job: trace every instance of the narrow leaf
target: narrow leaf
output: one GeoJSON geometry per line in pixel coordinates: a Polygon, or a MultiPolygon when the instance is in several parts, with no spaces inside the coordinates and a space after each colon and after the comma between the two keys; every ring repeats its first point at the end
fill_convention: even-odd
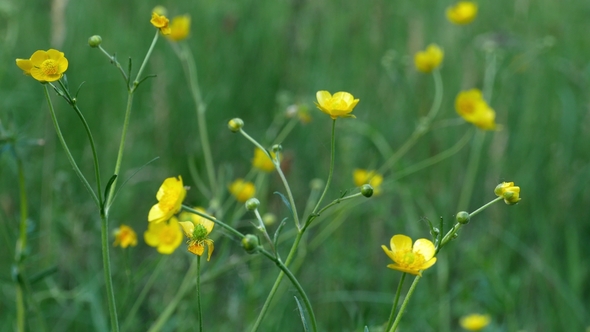
{"type": "Polygon", "coordinates": [[[292,209],[291,205],[286,197],[281,193],[277,191],[275,191],[274,194],[276,194],[280,196],[284,204],[286,205],[292,215],[292,209]]]}
{"type": "Polygon", "coordinates": [[[276,230],[274,234],[273,241],[275,249],[276,248],[278,247],[278,239],[281,231],[285,225],[288,218],[284,218],[279,225],[276,230]]]}
{"type": "Polygon", "coordinates": [[[304,312],[300,302],[296,296],[294,297],[297,304],[298,309],[304,330],[305,332],[309,331],[309,328],[305,318],[304,312]]]}

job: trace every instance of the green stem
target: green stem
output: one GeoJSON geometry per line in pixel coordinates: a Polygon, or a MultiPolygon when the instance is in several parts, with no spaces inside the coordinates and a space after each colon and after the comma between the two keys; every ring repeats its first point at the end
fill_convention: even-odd
{"type": "Polygon", "coordinates": [[[401,288],[402,290],[403,283],[407,274],[408,273],[402,273],[402,276],[398,285],[398,287],[395,296],[392,308],[387,325],[385,331],[389,331],[393,324],[395,316],[395,312],[398,304],[401,293],[401,288]]]}
{"type": "Polygon", "coordinates": [[[334,166],[335,158],[335,131],[336,119],[333,119],[332,125],[331,136],[331,154],[329,174],[323,191],[321,195],[312,212],[312,214],[315,214],[327,192],[332,180],[334,166]]]}
{"type": "Polygon", "coordinates": [[[473,143],[471,148],[469,161],[466,172],[465,179],[460,195],[459,203],[457,209],[457,211],[467,210],[470,201],[475,183],[481,155],[481,152],[483,145],[485,137],[485,131],[481,130],[478,130],[475,135],[473,143]]]}
{"type": "Polygon", "coordinates": [[[182,210],[192,213],[196,214],[204,218],[214,222],[228,231],[232,234],[236,236],[241,239],[245,237],[245,235],[241,233],[232,227],[228,225],[222,221],[215,218],[199,211],[189,207],[185,205],[182,205],[182,210]]]}
{"type": "MultiPolygon", "coordinates": [[[[25,185],[24,168],[22,161],[18,156],[16,156],[18,171],[18,178],[20,198],[20,234],[15,254],[15,258],[17,269],[17,273],[23,278],[21,273],[22,265],[27,243],[27,229],[28,207],[26,191],[25,185]]],[[[20,332],[24,332],[26,328],[25,321],[26,323],[26,313],[24,301],[24,288],[21,282],[17,281],[16,303],[17,313],[17,330],[20,332]]]]}
{"type": "Polygon", "coordinates": [[[297,116],[294,116],[281,131],[274,140],[274,144],[281,144],[291,131],[292,131],[299,120],[298,120],[297,116]]]}
{"type": "Polygon", "coordinates": [[[109,238],[108,217],[105,213],[101,213],[101,239],[103,262],[103,266],[105,282],[107,290],[107,295],[108,305],[111,323],[111,331],[115,332],[119,331],[118,319],[117,316],[116,305],[113,288],[113,284],[111,274],[111,268],[109,250],[109,238]]]}
{"type": "Polygon", "coordinates": [[[392,327],[389,330],[389,332],[395,332],[399,324],[404,313],[408,303],[415,289],[417,284],[421,277],[420,275],[417,275],[414,280],[403,302],[399,312],[398,313],[392,327]]]}
{"type": "Polygon", "coordinates": [[[198,311],[199,329],[200,332],[203,332],[203,319],[201,302],[200,283],[200,274],[201,276],[200,270],[200,266],[201,256],[197,255],[197,270],[196,291],[198,311]]]}
{"type": "Polygon", "coordinates": [[[129,79],[125,71],[120,64],[114,55],[112,57],[100,44],[98,47],[102,52],[102,53],[108,57],[112,64],[113,64],[118,68],[122,75],[126,83],[128,89],[129,79]]]}
{"type": "Polygon", "coordinates": [[[497,202],[503,199],[503,197],[498,197],[484,205],[478,209],[471,213],[470,212],[470,217],[472,217],[476,215],[488,207],[497,202]]]}
{"type": "Polygon", "coordinates": [[[160,32],[158,28],[150,46],[142,63],[139,70],[133,83],[133,87],[131,88],[131,92],[135,91],[140,82],[140,78],[143,71],[149,59],[157,41],[159,36],[160,32]]]}

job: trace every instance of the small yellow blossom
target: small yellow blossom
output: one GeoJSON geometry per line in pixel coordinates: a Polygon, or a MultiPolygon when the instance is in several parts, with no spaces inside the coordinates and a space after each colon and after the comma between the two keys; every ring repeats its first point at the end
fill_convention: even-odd
{"type": "Polygon", "coordinates": [[[115,229],[113,233],[115,238],[113,245],[118,247],[119,245],[123,248],[127,248],[129,246],[137,246],[137,235],[133,229],[127,225],[121,224],[119,228],[115,229]]]}
{"type": "Polygon", "coordinates": [[[237,201],[243,203],[254,196],[256,192],[254,184],[251,182],[245,181],[241,178],[237,178],[234,182],[230,184],[229,189],[230,193],[235,197],[237,201]]]}
{"type": "Polygon", "coordinates": [[[435,69],[440,66],[444,56],[444,52],[437,44],[431,44],[427,46],[426,50],[417,52],[414,57],[415,67],[420,71],[426,73],[430,73],[435,69]]]}
{"type": "MultiPolygon", "coordinates": [[[[213,240],[209,239],[208,236],[211,232],[215,223],[210,220],[193,213],[187,212],[182,212],[179,217],[183,221],[179,222],[187,238],[188,251],[196,255],[201,256],[204,252],[206,244],[208,248],[208,255],[207,260],[209,261],[210,258],[214,249],[213,240]]],[[[196,208],[194,209],[205,214],[205,210],[201,208],[196,208]]]]}
{"type": "Polygon", "coordinates": [[[169,25],[169,20],[166,16],[158,14],[159,13],[153,12],[152,13],[152,17],[150,21],[151,24],[155,27],[159,29],[161,33],[165,35],[169,35],[171,33],[171,29],[169,25]]]}
{"type": "Polygon", "coordinates": [[[144,240],[149,246],[156,247],[158,252],[162,254],[172,254],[182,242],[182,237],[183,237],[177,217],[171,217],[168,221],[157,223],[148,223],[148,229],[144,234],[144,240]]]}
{"type": "Polygon", "coordinates": [[[16,59],[17,66],[27,75],[31,76],[38,81],[43,82],[51,82],[59,80],[63,75],[63,74],[68,68],[68,60],[65,58],[64,53],[54,49],[50,49],[47,51],[39,50],[33,53],[30,59],[16,59]]]}
{"type": "Polygon", "coordinates": [[[381,191],[380,187],[383,181],[383,176],[380,174],[372,170],[370,171],[363,169],[355,169],[353,172],[353,176],[354,184],[359,187],[365,184],[370,184],[373,188],[373,194],[378,195],[381,191]]]}
{"type": "Polygon", "coordinates": [[[457,95],[455,102],[455,106],[457,113],[467,121],[484,130],[494,130],[498,127],[495,122],[495,112],[486,102],[483,98],[481,91],[478,89],[470,89],[472,90],[462,91],[457,95]]]}
{"type": "Polygon", "coordinates": [[[470,331],[479,331],[486,327],[490,323],[491,319],[490,315],[474,314],[469,315],[465,316],[460,319],[460,324],[463,329],[470,331]]]}
{"type": "Polygon", "coordinates": [[[503,182],[496,187],[494,191],[498,197],[503,197],[506,204],[513,205],[517,203],[521,200],[520,195],[520,186],[514,186],[514,182],[503,182]]]}
{"type": "MultiPolygon", "coordinates": [[[[254,158],[252,159],[252,163],[253,167],[254,167],[265,172],[270,172],[274,171],[275,167],[274,164],[264,151],[259,148],[256,148],[254,152],[254,158]]],[[[276,154],[275,153],[271,151],[270,153],[273,158],[275,158],[276,154]]],[[[280,153],[279,156],[279,160],[283,158],[282,157],[280,153]]]]}
{"type": "Polygon", "coordinates": [[[191,20],[189,15],[183,15],[174,17],[169,25],[170,29],[170,34],[166,35],[167,38],[173,41],[179,41],[187,38],[189,34],[190,30],[190,26],[191,20]]]}
{"type": "Polygon", "coordinates": [[[158,223],[168,220],[175,214],[179,212],[183,201],[186,196],[186,190],[183,185],[182,177],[178,175],[178,178],[172,177],[165,179],[158,191],[156,197],[159,202],[151,207],[148,216],[148,221],[158,223]]]}
{"type": "Polygon", "coordinates": [[[459,25],[463,25],[471,23],[475,18],[477,14],[478,8],[477,4],[471,1],[461,1],[450,7],[446,11],[446,15],[449,21],[455,24],[459,25]]]}
{"type": "Polygon", "coordinates": [[[394,261],[394,264],[390,264],[386,267],[399,271],[416,275],[421,275],[422,270],[424,270],[434,265],[437,259],[435,256],[435,246],[431,241],[423,238],[418,240],[412,245],[412,239],[405,235],[398,235],[393,236],[390,241],[391,251],[383,244],[382,248],[387,255],[394,261]]]}
{"type": "Polygon", "coordinates": [[[354,99],[353,95],[347,92],[338,92],[332,95],[327,91],[318,91],[316,94],[317,102],[315,103],[318,108],[323,112],[329,115],[333,119],[340,117],[349,117],[356,118],[354,115],[350,114],[359,101],[359,99],[354,99]]]}

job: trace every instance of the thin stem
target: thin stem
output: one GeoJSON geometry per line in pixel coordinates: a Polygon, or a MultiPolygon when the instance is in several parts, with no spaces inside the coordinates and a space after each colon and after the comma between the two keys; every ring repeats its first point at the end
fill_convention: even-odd
{"type": "Polygon", "coordinates": [[[321,195],[312,212],[312,214],[315,214],[318,209],[321,202],[325,196],[331,183],[333,173],[335,158],[335,131],[336,119],[333,119],[332,125],[331,136],[331,153],[330,166],[328,178],[324,189],[321,195]]]}
{"type": "Polygon", "coordinates": [[[118,332],[119,328],[116,307],[116,305],[113,288],[113,284],[111,274],[111,268],[109,250],[109,246],[108,217],[105,213],[101,213],[101,239],[103,262],[104,277],[107,290],[108,305],[111,323],[111,331],[118,332]]]}
{"type": "Polygon", "coordinates": [[[498,197],[484,205],[478,209],[471,213],[470,212],[470,217],[472,217],[476,215],[488,207],[497,202],[503,199],[503,197],[498,197]]]}
{"type": "Polygon", "coordinates": [[[192,213],[196,214],[204,218],[214,222],[228,231],[234,235],[241,239],[245,237],[245,235],[241,233],[232,227],[228,225],[222,221],[215,218],[199,211],[189,207],[185,205],[182,205],[182,210],[192,213]]]}
{"type": "Polygon", "coordinates": [[[25,185],[24,168],[22,161],[17,155],[16,157],[18,172],[18,179],[20,198],[20,234],[15,254],[15,258],[19,280],[17,280],[16,304],[17,314],[17,330],[20,332],[24,332],[26,328],[26,313],[24,299],[24,289],[23,285],[20,281],[20,278],[24,278],[21,273],[22,266],[22,262],[26,248],[27,242],[27,229],[28,207],[26,191],[25,185]]]}
{"type": "Polygon", "coordinates": [[[392,308],[385,331],[389,331],[393,324],[395,316],[395,312],[398,304],[401,293],[401,290],[407,273],[402,273],[402,276],[398,285],[398,287],[395,295],[393,304],[392,308]]]}
{"type": "Polygon", "coordinates": [[[470,201],[475,183],[481,155],[481,152],[483,145],[485,137],[485,131],[481,130],[478,130],[475,135],[473,143],[471,148],[469,160],[466,172],[465,179],[460,195],[459,203],[457,207],[457,211],[467,210],[470,201]]]}
{"type": "Polygon", "coordinates": [[[131,92],[132,92],[136,89],[139,84],[141,75],[149,59],[157,41],[159,36],[160,32],[158,28],[150,46],[142,63],[139,70],[133,83],[133,87],[131,88],[131,92]]]}
{"type": "Polygon", "coordinates": [[[102,52],[102,53],[108,57],[112,64],[113,64],[118,68],[122,75],[126,83],[128,89],[129,79],[125,71],[120,64],[114,55],[112,56],[100,45],[98,45],[98,47],[102,52]]]}
{"type": "Polygon", "coordinates": [[[397,315],[393,325],[389,331],[390,332],[395,332],[398,326],[405,311],[407,305],[415,289],[417,284],[421,277],[420,275],[417,275],[414,280],[407,294],[397,315]]]}
{"type": "Polygon", "coordinates": [[[198,311],[199,329],[200,332],[203,332],[203,323],[202,321],[203,319],[201,302],[200,283],[200,277],[201,273],[200,272],[200,268],[201,256],[197,255],[197,270],[196,291],[198,311]]]}
{"type": "Polygon", "coordinates": [[[291,131],[292,131],[299,120],[296,115],[294,116],[281,131],[276,137],[276,138],[273,140],[274,144],[281,144],[291,131]]]}

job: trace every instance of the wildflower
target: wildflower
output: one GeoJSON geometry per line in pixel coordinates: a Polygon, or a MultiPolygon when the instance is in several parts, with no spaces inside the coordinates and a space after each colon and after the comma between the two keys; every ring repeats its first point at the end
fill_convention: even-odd
{"type": "Polygon", "coordinates": [[[234,133],[236,133],[240,131],[240,130],[244,125],[244,123],[242,119],[238,118],[232,118],[228,123],[228,128],[234,133]]]}
{"type": "Polygon", "coordinates": [[[494,193],[499,197],[503,197],[506,204],[513,205],[520,201],[521,199],[519,195],[520,193],[520,186],[514,186],[514,182],[504,182],[495,187],[494,193]]]}
{"type": "Polygon", "coordinates": [[[137,236],[134,230],[130,227],[126,225],[122,224],[113,232],[115,239],[113,246],[119,246],[119,244],[122,248],[126,248],[129,246],[137,246],[137,236]]]}
{"type": "Polygon", "coordinates": [[[460,25],[464,25],[472,22],[475,18],[477,14],[478,9],[477,4],[471,1],[461,1],[453,6],[449,7],[446,11],[446,15],[449,21],[455,24],[460,25]]]}
{"type": "Polygon", "coordinates": [[[166,35],[167,38],[173,41],[179,41],[187,38],[189,34],[190,30],[190,25],[191,21],[189,15],[183,15],[174,17],[169,25],[170,30],[170,34],[166,35]]]}
{"type": "Polygon", "coordinates": [[[463,329],[470,331],[479,331],[488,325],[489,325],[491,319],[489,315],[475,314],[469,314],[471,315],[463,316],[460,320],[460,324],[463,329]]]}
{"type": "Polygon", "coordinates": [[[327,91],[318,91],[316,94],[317,101],[316,106],[323,112],[331,116],[332,119],[335,119],[339,117],[349,117],[356,118],[354,115],[350,114],[359,101],[359,99],[354,99],[353,95],[347,92],[338,92],[332,95],[327,91]]]}
{"type": "MultiPolygon", "coordinates": [[[[179,217],[181,221],[179,223],[188,239],[187,241],[188,251],[196,255],[201,256],[204,252],[206,244],[208,248],[208,255],[207,260],[209,260],[214,249],[213,240],[209,239],[208,236],[212,230],[215,223],[210,220],[193,213],[187,212],[182,212],[179,217]]],[[[205,214],[205,210],[197,207],[196,210],[205,214]]]]}
{"type": "Polygon", "coordinates": [[[148,229],[144,234],[144,240],[149,246],[156,247],[158,252],[162,254],[170,254],[174,252],[182,242],[182,233],[177,217],[171,217],[168,221],[157,223],[149,223],[148,229]]]}
{"type": "Polygon", "coordinates": [[[430,73],[435,69],[440,66],[444,56],[444,52],[437,44],[431,44],[427,46],[426,50],[415,53],[414,59],[415,65],[418,70],[425,73],[430,73]]]}
{"type": "Polygon", "coordinates": [[[407,236],[398,234],[393,236],[390,241],[391,251],[383,244],[382,248],[387,255],[394,261],[394,264],[390,264],[386,267],[399,271],[416,275],[421,275],[421,271],[426,269],[434,265],[437,259],[434,255],[435,253],[435,247],[433,243],[426,239],[419,239],[412,245],[412,239],[407,236]]]}
{"type": "Polygon", "coordinates": [[[254,184],[251,182],[245,181],[241,178],[237,178],[229,187],[229,192],[235,197],[237,201],[243,203],[254,196],[256,192],[254,184]]]}
{"type": "MultiPolygon", "coordinates": [[[[265,172],[272,172],[275,168],[274,164],[265,152],[259,148],[255,148],[254,155],[252,162],[253,167],[265,172]]],[[[270,152],[272,157],[275,158],[276,156],[275,152],[270,152]]],[[[282,158],[281,154],[279,154],[279,160],[282,158]]]]}
{"type": "Polygon", "coordinates": [[[484,130],[494,130],[497,126],[495,122],[495,112],[486,102],[483,98],[481,91],[478,89],[473,89],[466,91],[461,91],[457,96],[455,102],[455,106],[457,113],[463,117],[466,121],[471,123],[484,130]]]}
{"type": "Polygon", "coordinates": [[[42,82],[51,82],[59,80],[63,75],[63,74],[68,68],[68,60],[64,57],[64,53],[54,49],[50,49],[47,51],[38,50],[28,59],[16,59],[16,63],[19,68],[23,70],[24,74],[29,75],[38,81],[42,82]]]}
{"type": "Polygon", "coordinates": [[[182,178],[179,175],[178,178],[172,177],[165,179],[158,191],[156,197],[159,202],[151,207],[148,216],[148,221],[158,223],[170,219],[172,216],[180,211],[182,203],[186,195],[186,190],[183,186],[182,178]]]}
{"type": "Polygon", "coordinates": [[[169,20],[165,15],[161,15],[156,12],[152,12],[152,17],[150,21],[154,27],[158,28],[162,34],[167,35],[171,34],[171,29],[169,25],[169,20]]]}
{"type": "Polygon", "coordinates": [[[292,118],[296,117],[300,120],[302,124],[306,124],[310,122],[311,122],[312,119],[309,113],[309,108],[305,105],[296,104],[292,104],[286,108],[285,114],[287,118],[292,118]]]}
{"type": "Polygon", "coordinates": [[[372,170],[370,171],[363,169],[355,169],[353,173],[353,177],[354,183],[357,187],[359,187],[365,184],[370,184],[373,188],[373,194],[378,195],[381,191],[380,187],[383,181],[383,176],[375,171],[372,170]]]}

